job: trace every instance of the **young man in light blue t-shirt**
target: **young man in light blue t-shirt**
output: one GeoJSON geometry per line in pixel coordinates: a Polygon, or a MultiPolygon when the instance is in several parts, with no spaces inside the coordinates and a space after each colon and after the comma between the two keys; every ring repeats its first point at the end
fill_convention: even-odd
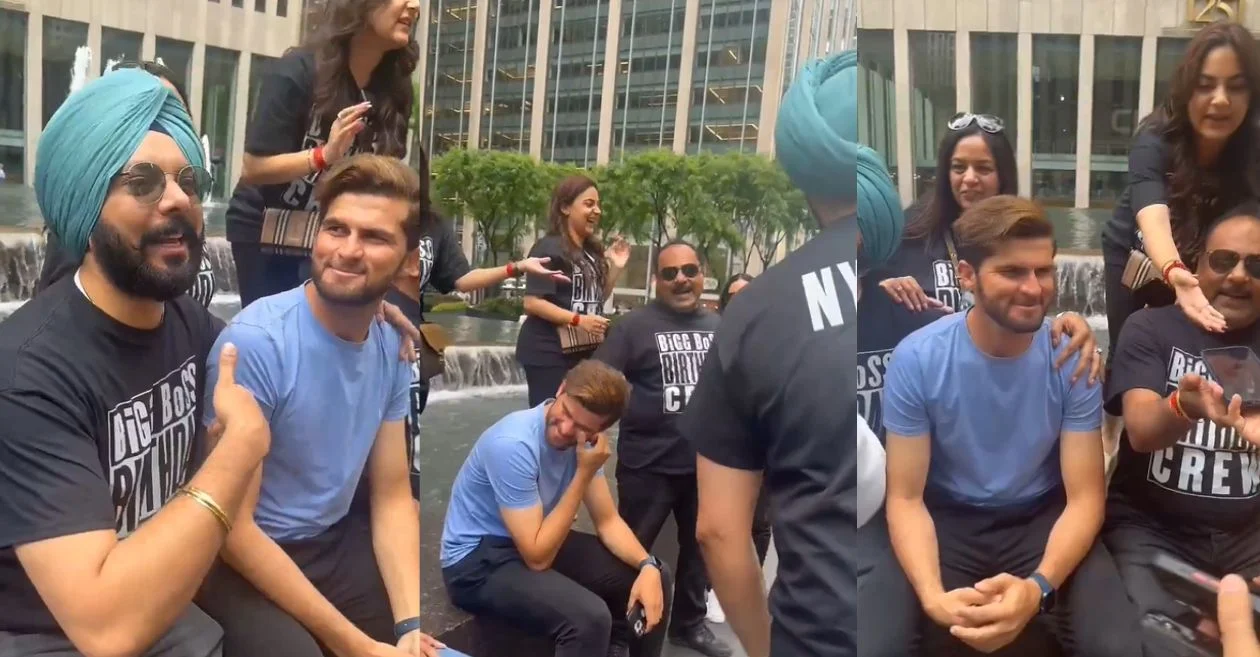
{"type": "MultiPolygon", "coordinates": [[[[312,279],[301,287],[256,301],[243,310],[219,336],[213,354],[230,342],[239,350],[236,378],[258,401],[271,429],[272,445],[224,547],[223,565],[211,573],[199,597],[210,616],[246,603],[253,610],[245,622],[223,624],[227,653],[273,657],[320,657],[326,649],[341,655],[375,655],[379,657],[432,657],[440,644],[419,632],[419,520],[410,490],[405,425],[409,408],[410,364],[400,357],[403,347],[399,334],[375,316],[407,254],[414,252],[419,238],[418,206],[419,177],[398,159],[360,154],[326,171],[316,192],[322,217],[312,250],[312,279]],[[352,504],[362,481],[365,504],[352,504]]],[[[207,380],[215,381],[219,372],[212,366],[207,380]]],[[[211,427],[215,418],[211,409],[204,420],[211,427]]]]}
{"type": "Polygon", "coordinates": [[[1046,314],[1056,295],[1055,245],[1052,225],[1036,202],[1002,195],[972,206],[953,226],[959,277],[976,302],[971,310],[942,318],[908,336],[894,351],[886,378],[884,423],[887,433],[887,516],[893,547],[927,617],[942,629],[924,633],[924,655],[984,654],[1043,655],[1054,637],[1083,656],[1140,655],[1140,648],[1122,645],[1099,622],[1123,590],[1097,590],[1115,582],[1094,574],[1112,565],[1096,539],[1102,520],[1105,489],[1101,432],[1101,390],[1082,379],[1072,383],[1074,367],[1056,368],[1056,359],[1067,345],[1055,347],[1046,314]]]}
{"type": "Polygon", "coordinates": [[[660,657],[664,641],[665,619],[669,619],[669,579],[662,563],[647,551],[619,514],[601,467],[610,454],[605,432],[624,413],[631,389],[623,375],[602,362],[587,359],[569,371],[554,398],[534,408],[511,413],[483,432],[456,477],[445,521],[440,558],[446,588],[455,605],[478,616],[504,619],[534,635],[554,640],[556,657],[660,657]],[[588,509],[597,534],[573,531],[574,519],[582,503],[588,509]],[[638,605],[645,614],[645,636],[635,637],[626,613],[638,605]]]}

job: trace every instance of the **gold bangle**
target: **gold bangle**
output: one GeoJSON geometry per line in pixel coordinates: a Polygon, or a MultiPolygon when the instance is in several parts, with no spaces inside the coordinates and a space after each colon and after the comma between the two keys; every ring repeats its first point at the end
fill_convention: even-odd
{"type": "Polygon", "coordinates": [[[201,505],[213,514],[224,528],[227,533],[232,532],[232,524],[228,517],[219,504],[207,493],[201,489],[189,486],[179,488],[178,493],[187,496],[201,505]]]}

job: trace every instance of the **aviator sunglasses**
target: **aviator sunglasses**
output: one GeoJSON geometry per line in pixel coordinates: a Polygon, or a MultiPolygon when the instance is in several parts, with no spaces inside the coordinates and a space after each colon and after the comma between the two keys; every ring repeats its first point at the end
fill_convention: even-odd
{"type": "Polygon", "coordinates": [[[1227,249],[1218,249],[1207,253],[1207,263],[1210,269],[1219,275],[1226,275],[1233,271],[1240,261],[1243,263],[1245,272],[1253,279],[1260,279],[1260,255],[1251,255],[1243,256],[1235,251],[1227,249]]]}
{"type": "Polygon", "coordinates": [[[973,123],[977,124],[982,130],[991,134],[996,134],[1004,131],[1004,123],[1002,119],[996,116],[988,114],[975,114],[967,112],[962,112],[953,116],[947,123],[948,130],[956,131],[963,130],[973,123]]]}
{"type": "MultiPolygon", "coordinates": [[[[162,199],[167,188],[166,180],[169,174],[156,164],[148,162],[138,162],[119,173],[116,178],[127,192],[143,204],[154,205],[162,199]]],[[[193,203],[201,204],[207,200],[213,180],[211,174],[203,168],[188,164],[173,175],[177,184],[193,203]]]]}
{"type": "Polygon", "coordinates": [[[691,279],[696,277],[700,272],[699,266],[695,264],[687,264],[680,267],[676,267],[672,266],[661,269],[660,276],[663,280],[670,281],[675,279],[680,271],[686,278],[691,279]]]}

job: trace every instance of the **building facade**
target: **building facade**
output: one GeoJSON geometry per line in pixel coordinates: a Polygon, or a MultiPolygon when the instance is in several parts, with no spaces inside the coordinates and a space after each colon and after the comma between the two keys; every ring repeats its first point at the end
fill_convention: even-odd
{"type": "Polygon", "coordinates": [[[1251,0],[861,0],[857,36],[861,74],[859,85],[861,139],[885,156],[906,204],[934,185],[935,156],[948,118],[959,110],[1002,116],[1016,151],[1020,192],[1048,205],[1077,209],[1097,220],[1108,213],[1124,190],[1129,146],[1135,126],[1167,95],[1169,81],[1190,38],[1205,25],[1220,18],[1240,21],[1253,32],[1260,31],[1260,12],[1248,6],[1251,0]]]}
{"type": "Polygon", "coordinates": [[[67,96],[74,70],[83,67],[85,52],[92,54],[85,71],[88,80],[98,77],[112,59],[158,59],[170,67],[188,93],[193,121],[210,142],[212,167],[216,179],[212,197],[222,199],[230,194],[239,175],[243,154],[246,120],[258,92],[259,76],[265,63],[297,43],[301,27],[301,0],[0,0],[0,160],[9,182],[32,182],[36,149],[42,129],[67,96]]]}

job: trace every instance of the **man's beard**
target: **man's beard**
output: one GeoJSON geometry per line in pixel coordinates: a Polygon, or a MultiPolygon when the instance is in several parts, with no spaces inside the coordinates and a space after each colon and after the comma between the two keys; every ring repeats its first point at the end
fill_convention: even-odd
{"type": "Polygon", "coordinates": [[[330,304],[339,306],[356,308],[377,305],[382,301],[393,284],[397,271],[379,281],[371,281],[364,272],[365,283],[359,289],[339,289],[323,282],[324,275],[331,266],[327,264],[321,265],[313,263],[312,281],[317,292],[321,298],[330,304]]]}
{"type": "Polygon", "coordinates": [[[118,289],[129,296],[164,302],[172,300],[185,293],[195,281],[200,269],[205,242],[185,217],[173,217],[165,227],[143,233],[138,247],[133,247],[123,235],[103,221],[99,221],[91,236],[92,254],[106,277],[118,289]],[[164,268],[150,263],[147,250],[172,237],[181,237],[189,252],[184,262],[172,262],[168,259],[164,268]]]}
{"type": "Polygon", "coordinates": [[[1046,307],[1042,305],[1042,311],[1035,321],[1031,320],[1024,322],[1011,319],[999,304],[988,299],[978,281],[974,289],[975,305],[996,324],[1013,333],[1021,334],[1036,333],[1044,324],[1046,307]]]}

